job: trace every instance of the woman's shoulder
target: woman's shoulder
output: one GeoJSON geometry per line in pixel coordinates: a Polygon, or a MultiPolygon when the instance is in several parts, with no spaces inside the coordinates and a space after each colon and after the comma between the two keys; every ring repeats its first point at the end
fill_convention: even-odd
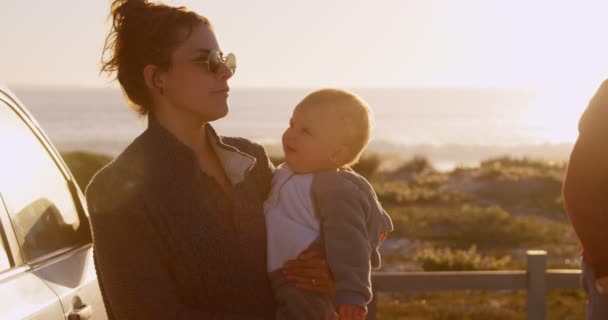
{"type": "Polygon", "coordinates": [[[108,211],[118,205],[123,206],[129,202],[128,200],[133,199],[141,188],[143,181],[144,155],[141,149],[141,144],[136,140],[119,155],[95,174],[86,188],[85,193],[89,210],[91,214],[102,211],[108,211]]]}

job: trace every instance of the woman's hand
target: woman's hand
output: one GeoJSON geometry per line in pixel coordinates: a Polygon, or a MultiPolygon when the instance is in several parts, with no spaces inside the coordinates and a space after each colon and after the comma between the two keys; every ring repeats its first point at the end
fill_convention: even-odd
{"type": "Polygon", "coordinates": [[[596,282],[596,287],[597,291],[601,294],[608,294],[608,277],[602,277],[597,279],[596,278],[595,284],[596,282]]]}
{"type": "Polygon", "coordinates": [[[282,271],[287,281],[293,284],[297,287],[304,290],[328,295],[332,293],[335,285],[329,266],[325,258],[322,248],[318,246],[311,246],[300,253],[296,259],[285,262],[282,271]]]}
{"type": "Polygon", "coordinates": [[[339,320],[365,320],[365,316],[366,310],[360,306],[347,304],[343,304],[338,307],[339,320]]]}

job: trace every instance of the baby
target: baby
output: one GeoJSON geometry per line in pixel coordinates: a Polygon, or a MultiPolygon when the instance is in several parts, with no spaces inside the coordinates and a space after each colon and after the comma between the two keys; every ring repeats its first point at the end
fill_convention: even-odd
{"type": "Polygon", "coordinates": [[[379,245],[393,228],[391,220],[380,204],[371,186],[366,179],[347,168],[357,161],[370,139],[372,123],[371,112],[365,101],[350,92],[334,89],[324,89],[309,94],[294,109],[288,129],[284,132],[282,142],[286,160],[275,172],[269,197],[265,203],[265,214],[268,238],[268,270],[277,303],[277,320],[310,319],[363,319],[372,296],[370,276],[371,269],[380,267],[379,245]],[[335,281],[335,294],[330,297],[301,290],[287,283],[280,269],[286,261],[297,258],[298,254],[311,245],[321,245],[335,281]]]}

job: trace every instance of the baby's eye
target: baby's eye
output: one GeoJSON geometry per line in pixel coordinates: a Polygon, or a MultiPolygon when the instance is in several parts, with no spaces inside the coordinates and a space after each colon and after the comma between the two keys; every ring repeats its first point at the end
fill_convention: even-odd
{"type": "Polygon", "coordinates": [[[302,131],[304,134],[308,135],[312,135],[312,134],[307,128],[303,128],[302,131]]]}

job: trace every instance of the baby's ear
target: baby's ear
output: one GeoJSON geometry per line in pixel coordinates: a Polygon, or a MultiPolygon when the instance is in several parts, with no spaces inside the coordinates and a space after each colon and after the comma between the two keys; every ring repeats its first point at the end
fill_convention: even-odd
{"type": "Polygon", "coordinates": [[[349,162],[352,155],[351,154],[350,148],[344,145],[339,145],[341,146],[336,147],[334,151],[330,156],[330,160],[334,163],[339,167],[343,166],[349,162]]]}

